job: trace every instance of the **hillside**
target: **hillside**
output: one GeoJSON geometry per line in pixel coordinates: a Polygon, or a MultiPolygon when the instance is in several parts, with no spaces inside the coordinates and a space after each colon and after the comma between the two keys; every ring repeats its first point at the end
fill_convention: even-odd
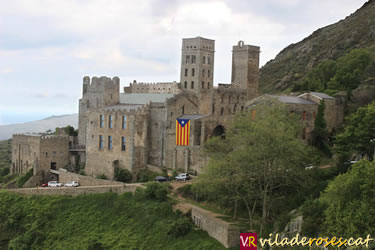
{"type": "Polygon", "coordinates": [[[7,249],[8,244],[11,249],[225,249],[220,243],[208,236],[206,232],[199,230],[192,230],[187,235],[176,238],[168,235],[171,224],[181,217],[173,212],[169,202],[162,202],[145,199],[140,193],[133,196],[129,193],[121,195],[110,193],[73,197],[61,196],[57,197],[37,196],[23,196],[0,192],[0,249],[7,249]]]}
{"type": "Polygon", "coordinates": [[[278,54],[275,59],[270,61],[261,68],[260,77],[260,87],[263,93],[272,93],[290,90],[296,82],[320,62],[327,59],[336,59],[346,54],[353,49],[358,48],[369,48],[372,53],[375,54],[375,0],[370,0],[354,13],[342,20],[336,23],[317,30],[309,36],[298,43],[289,45],[278,54]]]}
{"type": "Polygon", "coordinates": [[[40,120],[28,122],[16,124],[4,125],[0,125],[0,140],[4,140],[12,138],[12,134],[21,133],[35,133],[44,132],[49,129],[54,131],[56,127],[64,127],[68,125],[75,127],[73,128],[78,128],[78,114],[68,114],[70,115],[53,116],[40,120]]]}

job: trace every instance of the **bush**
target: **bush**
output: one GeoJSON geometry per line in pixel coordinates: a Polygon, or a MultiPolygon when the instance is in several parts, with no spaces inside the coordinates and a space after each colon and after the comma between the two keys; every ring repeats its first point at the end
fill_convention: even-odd
{"type": "Polygon", "coordinates": [[[168,234],[168,235],[176,238],[179,237],[183,236],[189,233],[191,229],[191,224],[188,220],[184,219],[178,219],[178,220],[172,223],[169,229],[168,234]]]}
{"type": "Polygon", "coordinates": [[[167,187],[159,183],[155,182],[153,183],[149,183],[146,187],[145,193],[147,198],[155,199],[159,201],[165,201],[167,198],[168,192],[167,187]]]}
{"type": "Polygon", "coordinates": [[[183,196],[184,197],[191,197],[193,196],[192,185],[190,184],[186,184],[188,185],[185,185],[177,189],[177,192],[183,196]]]}
{"type": "Polygon", "coordinates": [[[96,178],[101,179],[107,180],[109,178],[105,177],[107,176],[103,174],[101,175],[96,178]]]}
{"type": "Polygon", "coordinates": [[[17,186],[21,188],[33,175],[33,169],[30,169],[25,175],[21,176],[18,178],[16,184],[17,182],[17,186]]]}
{"type": "Polygon", "coordinates": [[[10,172],[10,168],[2,168],[4,169],[0,169],[0,177],[2,177],[8,175],[10,172]]]}
{"type": "Polygon", "coordinates": [[[160,175],[160,173],[157,173],[147,169],[143,169],[139,171],[136,176],[136,181],[139,182],[144,182],[153,181],[156,177],[160,175]]]}
{"type": "Polygon", "coordinates": [[[116,168],[115,171],[115,180],[117,181],[129,183],[132,181],[132,175],[130,171],[126,169],[116,168]]]}

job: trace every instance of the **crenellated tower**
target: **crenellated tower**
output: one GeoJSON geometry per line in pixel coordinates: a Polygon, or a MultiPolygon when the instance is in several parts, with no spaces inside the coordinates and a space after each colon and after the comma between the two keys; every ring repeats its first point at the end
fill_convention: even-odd
{"type": "Polygon", "coordinates": [[[103,76],[99,78],[93,76],[90,82],[90,77],[86,76],[83,79],[83,90],[82,97],[79,101],[79,130],[78,141],[79,145],[86,145],[86,128],[88,124],[88,118],[87,112],[91,109],[96,109],[108,106],[115,105],[119,103],[119,99],[120,79],[116,77],[111,78],[103,76]]]}

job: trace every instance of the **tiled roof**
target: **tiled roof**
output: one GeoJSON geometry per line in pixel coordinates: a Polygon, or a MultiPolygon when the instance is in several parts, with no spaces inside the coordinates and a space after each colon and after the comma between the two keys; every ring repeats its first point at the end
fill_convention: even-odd
{"type": "Polygon", "coordinates": [[[317,104],[312,101],[304,99],[304,98],[292,96],[281,96],[271,95],[271,97],[277,98],[280,102],[290,104],[317,104]]]}

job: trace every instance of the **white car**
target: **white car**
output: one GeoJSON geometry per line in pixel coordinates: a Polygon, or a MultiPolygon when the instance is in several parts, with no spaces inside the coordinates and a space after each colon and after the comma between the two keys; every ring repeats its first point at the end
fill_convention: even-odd
{"type": "Polygon", "coordinates": [[[63,186],[68,187],[78,187],[79,186],[79,182],[77,181],[69,181],[63,186]]]}
{"type": "Polygon", "coordinates": [[[62,185],[63,184],[56,181],[49,181],[48,183],[48,187],[61,187],[62,185]]]}
{"type": "Polygon", "coordinates": [[[174,178],[178,181],[183,180],[186,181],[184,180],[189,180],[190,178],[189,174],[186,173],[182,173],[180,174],[174,178]]]}

